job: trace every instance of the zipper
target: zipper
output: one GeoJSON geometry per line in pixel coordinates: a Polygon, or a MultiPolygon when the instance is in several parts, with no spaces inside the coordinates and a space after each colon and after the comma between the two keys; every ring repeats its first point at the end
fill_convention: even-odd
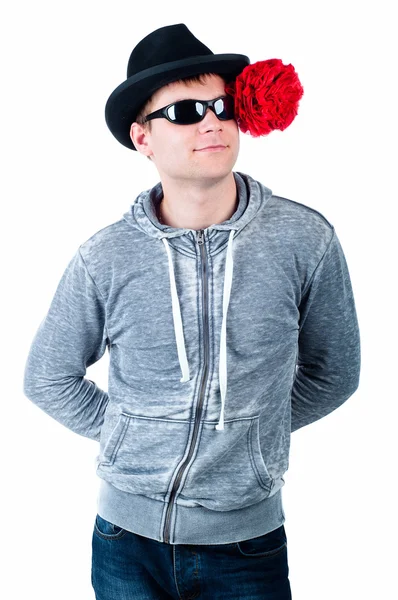
{"type": "Polygon", "coordinates": [[[186,460],[181,466],[176,477],[171,493],[165,521],[164,536],[164,542],[169,544],[170,536],[170,525],[174,499],[185,469],[191,458],[195,447],[200,423],[203,404],[205,386],[208,375],[209,351],[209,346],[207,298],[208,296],[208,275],[206,253],[204,243],[204,230],[199,230],[197,234],[197,240],[201,253],[202,275],[202,279],[203,317],[204,345],[205,366],[201,384],[199,399],[196,410],[195,418],[194,431],[188,455],[186,460]]]}

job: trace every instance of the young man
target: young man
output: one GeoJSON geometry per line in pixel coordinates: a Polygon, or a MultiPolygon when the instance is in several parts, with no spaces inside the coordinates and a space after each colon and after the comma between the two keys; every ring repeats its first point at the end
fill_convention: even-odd
{"type": "Polygon", "coordinates": [[[153,161],[161,182],[140,193],[123,218],[94,234],[81,245],[65,270],[47,315],[38,329],[26,364],[24,393],[54,418],[77,433],[101,442],[96,466],[101,485],[92,541],[92,583],[97,597],[106,600],[134,598],[291,599],[281,491],[288,466],[291,433],[329,414],[349,398],[359,386],[360,337],[348,267],[333,225],[317,210],[272,194],[271,190],[247,174],[232,171],[239,153],[239,132],[234,105],[224,90],[227,82],[238,76],[250,60],[243,55],[215,55],[181,23],[156,30],[141,41],[130,55],[127,78],[109,97],[105,114],[109,129],[119,142],[153,161]],[[110,357],[109,389],[106,393],[85,376],[87,367],[100,359],[108,346],[110,357]]]}

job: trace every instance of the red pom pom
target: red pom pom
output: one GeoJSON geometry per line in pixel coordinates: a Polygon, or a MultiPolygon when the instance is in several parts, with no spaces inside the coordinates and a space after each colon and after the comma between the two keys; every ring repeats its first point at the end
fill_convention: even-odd
{"type": "Polygon", "coordinates": [[[240,130],[244,133],[248,132],[255,137],[268,134],[275,129],[284,130],[289,126],[297,114],[299,101],[303,95],[304,90],[292,64],[284,65],[280,59],[263,60],[246,66],[233,82],[228,83],[225,87],[225,92],[234,98],[235,116],[240,130]]]}

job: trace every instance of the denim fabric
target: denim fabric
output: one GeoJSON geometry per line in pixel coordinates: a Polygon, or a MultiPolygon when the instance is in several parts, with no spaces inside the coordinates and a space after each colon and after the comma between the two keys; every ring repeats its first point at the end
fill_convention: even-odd
{"type": "Polygon", "coordinates": [[[159,224],[155,208],[162,198],[162,183],[140,193],[123,217],[92,235],[74,253],[59,282],[53,300],[34,337],[26,363],[23,393],[46,413],[76,433],[99,442],[96,472],[101,481],[97,513],[131,532],[168,544],[224,544],[260,536],[284,524],[281,492],[289,462],[291,434],[335,410],[355,392],[360,380],[360,335],[351,281],[343,250],[333,225],[315,209],[279,196],[247,174],[234,172],[238,201],[237,209],[230,219],[198,231],[159,224]],[[107,393],[85,376],[87,369],[109,351],[109,377],[107,393]]]}
{"type": "Polygon", "coordinates": [[[288,574],[287,538],[283,525],[265,535],[230,544],[218,545],[169,545],[130,532],[104,519],[97,513],[92,539],[92,564],[91,579],[97,600],[158,600],[163,599],[190,600],[196,598],[207,600],[291,600],[292,596],[288,574]]]}

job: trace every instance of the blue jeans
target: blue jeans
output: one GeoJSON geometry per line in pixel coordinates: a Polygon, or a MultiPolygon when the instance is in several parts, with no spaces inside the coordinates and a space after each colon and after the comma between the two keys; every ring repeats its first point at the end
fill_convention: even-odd
{"type": "Polygon", "coordinates": [[[171,545],[138,535],[114,525],[97,514],[92,539],[92,561],[91,580],[95,593],[96,600],[145,600],[166,599],[189,600],[197,598],[207,600],[291,600],[292,596],[288,577],[287,542],[284,525],[262,536],[239,542],[219,545],[171,545]]]}

